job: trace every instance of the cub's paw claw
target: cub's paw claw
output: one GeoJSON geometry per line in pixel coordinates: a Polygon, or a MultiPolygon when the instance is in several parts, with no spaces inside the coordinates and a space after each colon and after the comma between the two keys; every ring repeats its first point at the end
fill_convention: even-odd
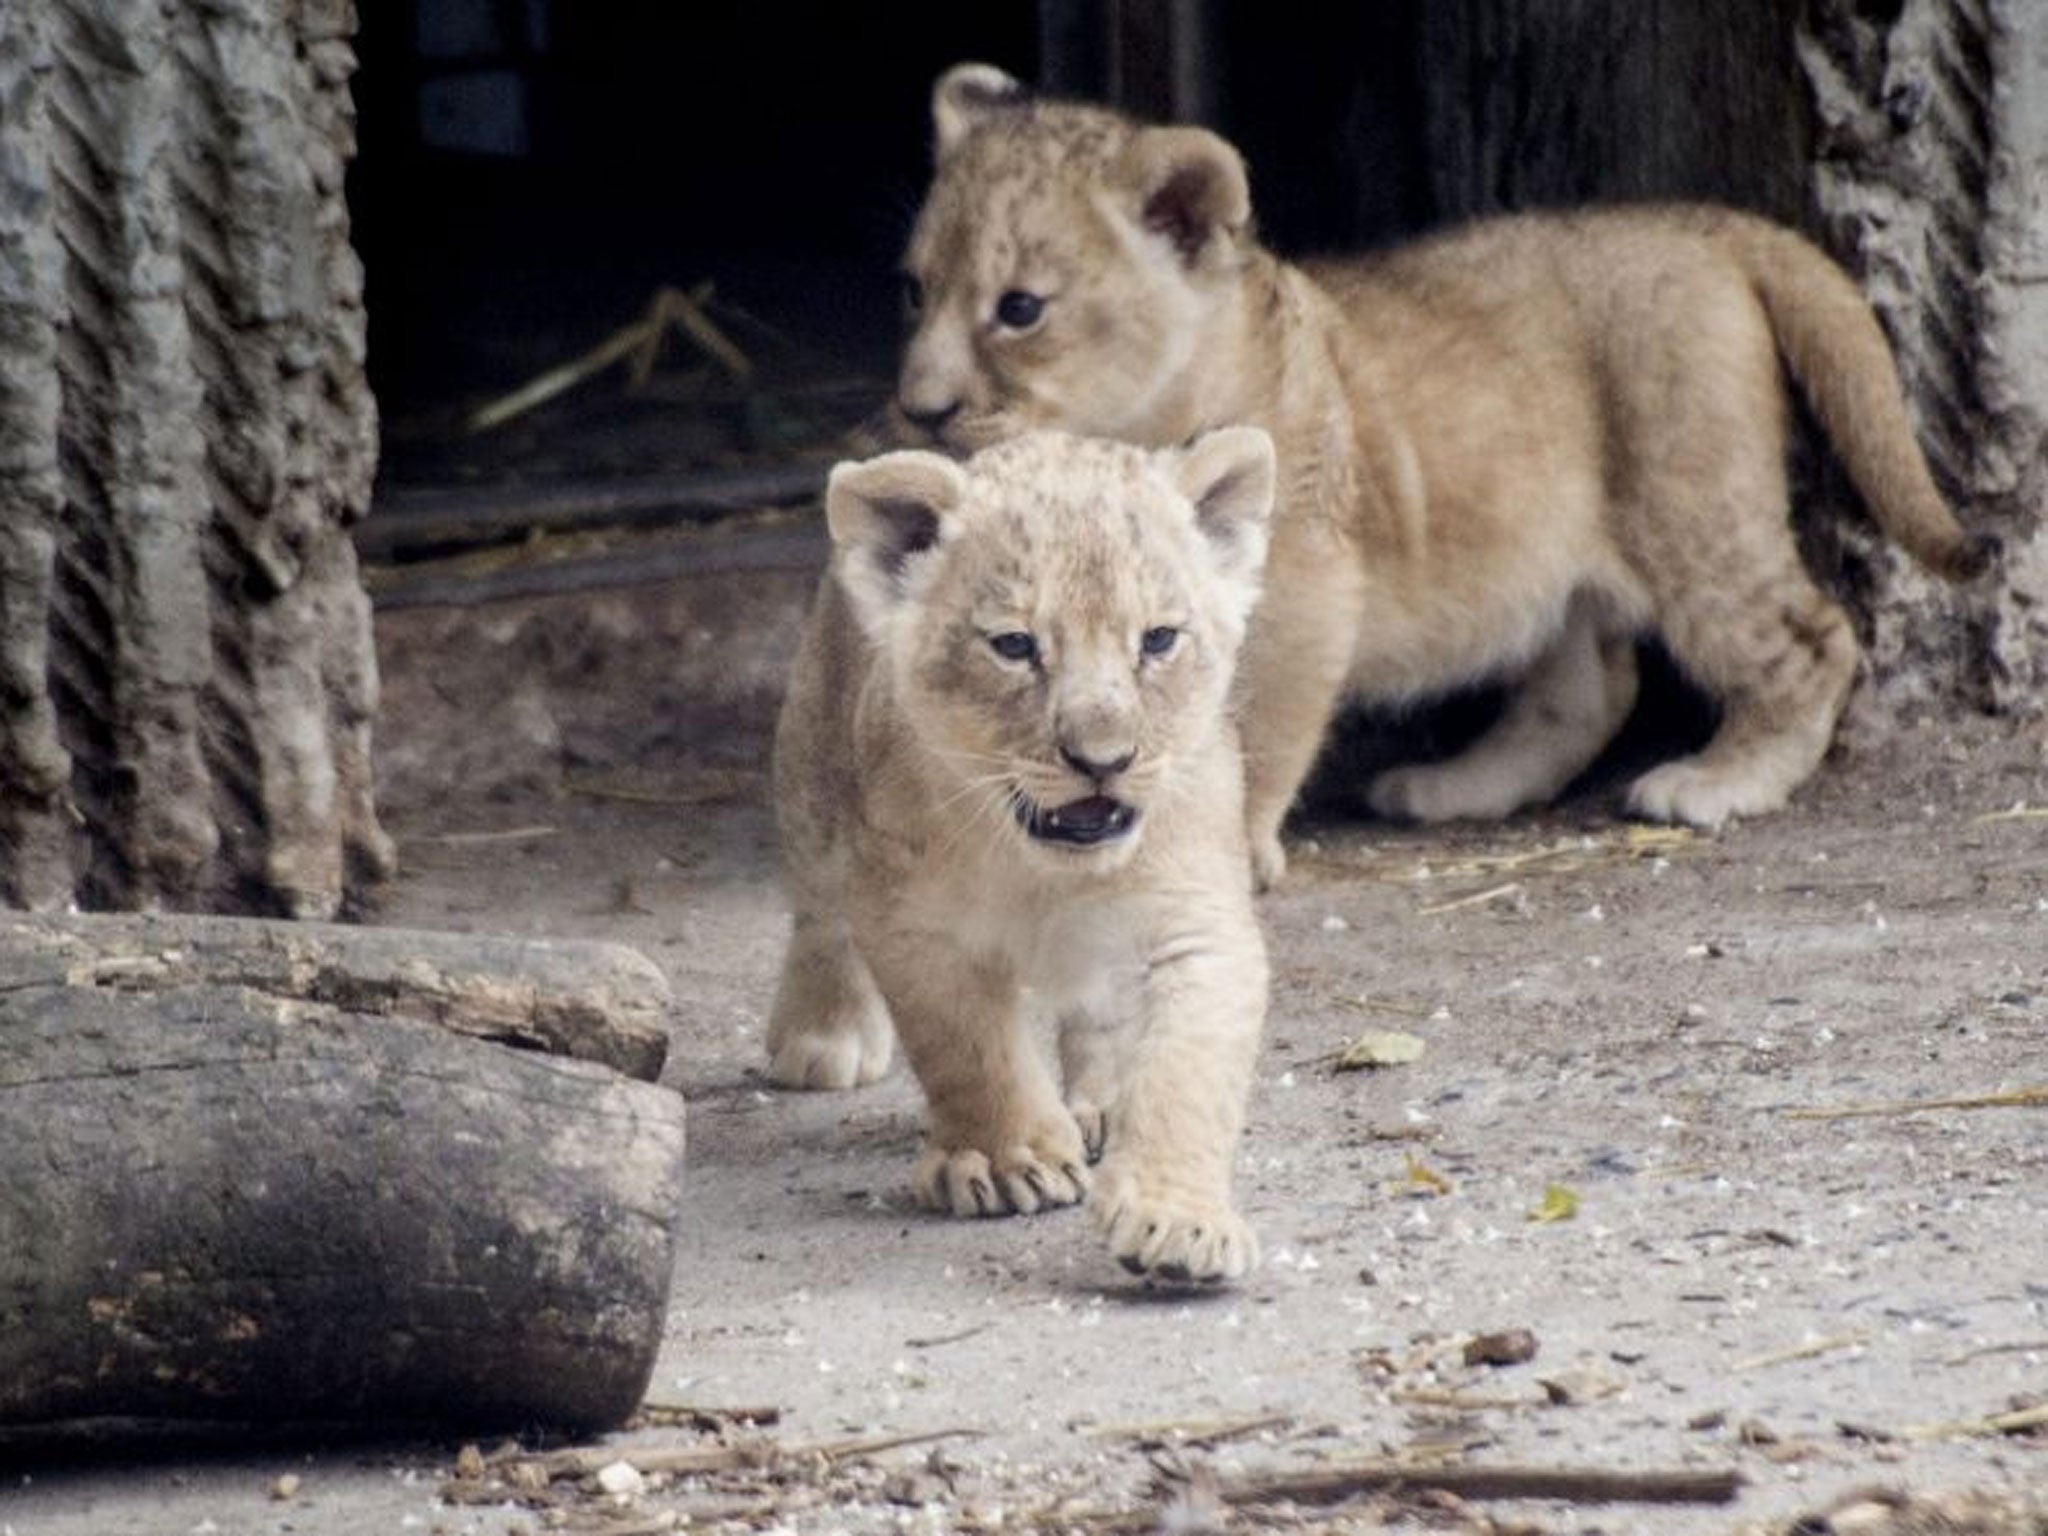
{"type": "Polygon", "coordinates": [[[1092,1165],[1100,1161],[1104,1153],[1108,1132],[1106,1111],[1088,1099],[1077,1099],[1068,1106],[1081,1136],[1087,1163],[1092,1165]]]}
{"type": "Polygon", "coordinates": [[[846,1090],[876,1081],[889,1069],[894,1041],[886,1028],[879,1030],[843,1030],[796,1034],[774,1045],[768,1074],[780,1086],[808,1090],[846,1090]]]}
{"type": "Polygon", "coordinates": [[[1170,1182],[1111,1169],[1099,1177],[1094,1212],[1114,1257],[1129,1273],[1169,1284],[1217,1284],[1241,1278],[1259,1264],[1258,1242],[1248,1225],[1224,1202],[1173,1187],[1170,1182]]]}
{"type": "Polygon", "coordinates": [[[1088,1191],[1089,1177],[1077,1146],[1070,1153],[1019,1145],[1003,1149],[993,1157],[976,1148],[956,1150],[934,1147],[926,1151],[914,1178],[918,1197],[927,1208],[967,1217],[1026,1215],[1079,1203],[1088,1191]]]}

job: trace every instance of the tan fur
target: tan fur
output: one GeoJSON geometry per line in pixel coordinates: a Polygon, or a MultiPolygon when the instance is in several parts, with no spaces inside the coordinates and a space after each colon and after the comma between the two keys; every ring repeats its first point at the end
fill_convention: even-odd
{"type": "Polygon", "coordinates": [[[1030,434],[959,464],[913,451],[835,469],[826,500],[836,552],[803,641],[777,735],[774,778],[796,920],[769,1036],[775,1076],[797,1086],[841,1087],[876,1077],[888,1065],[892,1021],[929,1102],[929,1138],[917,1185],[927,1203],[962,1215],[1022,1213],[1078,1201],[1090,1182],[1085,1160],[1107,1147],[1091,1201],[1114,1254],[1130,1269],[1171,1278],[1228,1279],[1255,1262],[1256,1241],[1230,1204],[1231,1169],[1267,994],[1265,953],[1252,911],[1239,745],[1225,702],[1264,556],[1274,457],[1265,433],[1233,427],[1174,451],[1030,434]],[[1022,806],[1045,817],[1114,801],[1138,813],[1131,830],[1085,846],[1031,835],[1022,806]],[[1059,1020],[1065,1101],[1031,1035],[1033,1010],[1059,1020]],[[1000,653],[1028,635],[1034,656],[1000,653]]]}
{"type": "Polygon", "coordinates": [[[1554,795],[1599,753],[1635,701],[1634,639],[1653,630],[1723,709],[1719,732],[1698,755],[1653,769],[1630,788],[1636,813],[1706,826],[1778,808],[1822,757],[1856,672],[1857,648],[1846,617],[1803,571],[1788,525],[1786,367],[1790,368],[1878,522],[1924,563],[1955,576],[1982,568],[1990,547],[1963,535],[1936,492],[1911,433],[1888,348],[1866,304],[1841,271],[1799,236],[1728,209],[1669,207],[1503,218],[1369,259],[1297,268],[1274,259],[1253,237],[1243,165],[1227,143],[1197,128],[1150,128],[1084,105],[1036,102],[987,66],[963,66],[936,86],[937,170],[905,259],[921,304],[898,386],[901,411],[943,445],[965,450],[1043,426],[1167,445],[1224,422],[1254,422],[1274,434],[1282,468],[1267,587],[1242,666],[1250,834],[1262,883],[1283,870],[1279,826],[1342,699],[1397,703],[1483,679],[1521,679],[1500,722],[1456,760],[1394,769],[1369,789],[1382,813],[1424,820],[1499,816],[1554,795]],[[1003,325],[997,306],[1011,290],[1043,298],[1030,327],[1003,325]]]}

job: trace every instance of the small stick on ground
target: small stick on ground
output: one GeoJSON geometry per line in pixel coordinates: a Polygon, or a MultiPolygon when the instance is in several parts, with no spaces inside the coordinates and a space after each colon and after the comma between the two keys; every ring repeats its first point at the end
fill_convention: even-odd
{"type": "Polygon", "coordinates": [[[1521,881],[1513,881],[1451,900],[1419,908],[1417,914],[1421,916],[1433,916],[1491,903],[1497,900],[1521,895],[1525,891],[1521,881]]]}
{"type": "Polygon", "coordinates": [[[1971,1110],[1997,1108],[2048,1107],[2048,1084],[2036,1084],[2008,1091],[1979,1095],[1911,1100],[1869,1102],[1829,1108],[1819,1107],[1794,1108],[1783,1111],[1786,1118],[1817,1120],[1886,1116],[1936,1110],[1971,1110]]]}
{"type": "Polygon", "coordinates": [[[564,783],[564,793],[577,797],[642,805],[686,807],[739,799],[758,791],[763,781],[763,775],[733,770],[709,770],[696,775],[693,782],[676,788],[656,789],[592,778],[570,777],[564,783]]]}
{"type": "Polygon", "coordinates": [[[2012,821],[2048,819],[2048,807],[2032,806],[2022,802],[2005,810],[1981,814],[1971,819],[1973,825],[2012,821]]]}
{"type": "Polygon", "coordinates": [[[1450,1388],[1423,1386],[1397,1386],[1390,1389],[1388,1394],[1391,1401],[1405,1405],[1456,1409],[1469,1412],[1508,1411],[1544,1406],[1549,1399],[1536,1395],[1488,1394],[1450,1388]]]}
{"type": "Polygon", "coordinates": [[[2017,1434],[2048,1427],[2048,1404],[1974,1419],[1932,1422],[1909,1427],[1903,1431],[1901,1437],[1910,1440],[1930,1440],[1964,1438],[1983,1438],[1998,1435],[2017,1434]]]}
{"type": "Polygon", "coordinates": [[[1436,1010],[1432,1006],[1366,994],[1354,996],[1338,997],[1335,1001],[1363,1012],[1384,1014],[1418,1020],[1429,1020],[1436,1010]]]}
{"type": "Polygon", "coordinates": [[[651,373],[660,341],[671,324],[679,328],[738,381],[747,381],[754,371],[750,360],[706,315],[701,304],[710,297],[708,285],[689,293],[666,286],[657,290],[643,315],[569,362],[543,372],[518,389],[473,411],[465,423],[472,433],[487,432],[539,406],[620,361],[630,359],[630,378],[635,385],[644,384],[651,373]]]}
{"type": "Polygon", "coordinates": [[[491,831],[467,831],[421,834],[407,840],[412,842],[432,844],[451,848],[480,847],[541,840],[557,835],[559,829],[553,825],[536,824],[491,831]]]}
{"type": "Polygon", "coordinates": [[[489,431],[563,393],[659,338],[664,325],[659,317],[647,316],[622,328],[572,361],[545,371],[520,388],[475,410],[466,420],[467,429],[474,434],[489,431]]]}
{"type": "Polygon", "coordinates": [[[1173,1443],[1197,1448],[1204,1448],[1267,1431],[1293,1428],[1294,1420],[1290,1415],[1271,1414],[1245,1419],[1191,1419],[1109,1424],[1090,1427],[1089,1433],[1097,1437],[1132,1441],[1140,1445],[1173,1443]]]}
{"type": "Polygon", "coordinates": [[[654,1427],[690,1427],[710,1431],[729,1424],[761,1428],[779,1425],[784,1410],[777,1406],[755,1407],[718,1407],[644,1400],[635,1414],[635,1422],[640,1425],[654,1427]]]}
{"type": "Polygon", "coordinates": [[[2008,1354],[2031,1353],[2048,1353],[2048,1339],[2034,1339],[1978,1347],[1950,1357],[1942,1363],[1947,1366],[1954,1367],[1971,1363],[1984,1358],[2008,1354]]]}
{"type": "Polygon", "coordinates": [[[1363,1494],[1390,1490],[1443,1492],[1467,1499],[1549,1499],[1581,1503],[1730,1503],[1744,1484],[1743,1476],[1734,1470],[1624,1472],[1607,1470],[1518,1466],[1417,1466],[1403,1463],[1375,1462],[1248,1478],[1224,1485],[1219,1492],[1226,1503],[1239,1506],[1275,1503],[1332,1504],[1363,1494]]]}
{"type": "Polygon", "coordinates": [[[831,1464],[901,1448],[978,1435],[978,1430],[953,1429],[923,1433],[788,1445],[766,1440],[750,1440],[726,1446],[646,1447],[579,1447],[535,1455],[512,1450],[487,1459],[491,1470],[507,1475],[517,1468],[530,1468],[547,1482],[586,1477],[613,1463],[624,1461],[644,1474],[702,1475],[821,1460],[831,1464]]]}
{"type": "Polygon", "coordinates": [[[1837,1350],[1856,1347],[1868,1342],[1868,1334],[1852,1332],[1811,1340],[1801,1345],[1748,1358],[1735,1363],[1731,1369],[1742,1372],[1813,1358],[1837,1350]]]}
{"type": "Polygon", "coordinates": [[[746,382],[754,372],[751,360],[706,314],[704,307],[712,295],[709,284],[687,293],[671,288],[661,289],[656,298],[656,311],[663,319],[680,327],[705,352],[716,360],[735,380],[746,382]]]}

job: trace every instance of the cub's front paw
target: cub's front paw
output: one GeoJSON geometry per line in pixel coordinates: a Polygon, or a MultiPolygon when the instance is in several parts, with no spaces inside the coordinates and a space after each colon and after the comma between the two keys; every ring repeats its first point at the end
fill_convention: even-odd
{"type": "Polygon", "coordinates": [[[1179,1283],[1217,1283],[1241,1278],[1260,1262],[1256,1236],[1224,1198],[1204,1194],[1180,1181],[1114,1163],[1114,1159],[1099,1173],[1092,1201],[1096,1222],[1105,1235],[1112,1253],[1127,1271],[1150,1278],[1179,1283]]]}
{"type": "Polygon", "coordinates": [[[996,1149],[929,1147],[922,1157],[915,1179],[918,1196],[927,1207],[960,1216],[1028,1215],[1081,1202],[1090,1184],[1080,1132],[1069,1121],[1063,1133],[1047,1132],[996,1149]]]}

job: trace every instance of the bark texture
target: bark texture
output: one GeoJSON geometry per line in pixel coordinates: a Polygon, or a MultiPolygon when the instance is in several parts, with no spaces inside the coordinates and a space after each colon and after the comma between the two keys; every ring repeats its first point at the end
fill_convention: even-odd
{"type": "Polygon", "coordinates": [[[202,983],[147,991],[30,979],[0,987],[0,1427],[97,1419],[426,1421],[449,1426],[613,1426],[636,1407],[661,1344],[677,1229],[685,1114],[680,1097],[593,1065],[478,1042],[426,1023],[202,983]]]}
{"type": "Polygon", "coordinates": [[[661,970],[637,950],[615,944],[188,915],[66,917],[21,915],[0,918],[0,1026],[10,1014],[10,999],[53,987],[133,993],[198,986],[239,988],[281,1002],[429,1023],[472,1038],[599,1063],[630,1077],[652,1082],[660,1076],[668,1052],[672,992],[661,970]]]}
{"type": "Polygon", "coordinates": [[[1952,595],[1870,537],[1852,535],[1853,546],[1882,576],[1886,599],[1873,603],[1872,659],[1879,676],[1902,698],[1940,693],[1944,676],[1960,669],[1971,698],[1994,709],[2048,708],[2048,546],[2042,519],[2048,472],[2048,215],[2038,192],[2048,168],[2048,12],[2031,0],[1911,0],[1884,7],[1815,0],[1799,35],[1799,52],[1821,122],[1813,185],[1829,242],[1859,276],[1890,331],[1936,472],[1970,517],[2004,536],[2008,556],[2001,582],[1952,595]]]}
{"type": "Polygon", "coordinates": [[[364,380],[360,268],[350,248],[341,177],[352,147],[353,8],[344,0],[202,0],[45,0],[0,7],[0,900],[28,907],[213,908],[306,916],[329,916],[391,863],[371,799],[370,730],[377,692],[369,615],[346,530],[366,506],[375,455],[375,411],[364,380]]]}

